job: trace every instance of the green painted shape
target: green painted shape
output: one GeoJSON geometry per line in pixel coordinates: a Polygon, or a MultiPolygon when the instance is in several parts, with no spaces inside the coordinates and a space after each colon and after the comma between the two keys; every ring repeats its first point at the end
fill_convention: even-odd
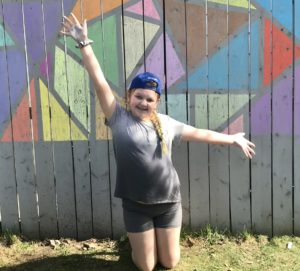
{"type": "MultiPolygon", "coordinates": [[[[226,0],[208,0],[208,2],[212,2],[222,4],[227,5],[228,1],[229,2],[229,6],[233,6],[245,8],[248,8],[248,0],[228,0],[230,1],[226,0]]],[[[251,5],[251,9],[257,9],[252,5],[251,5]]]]}
{"type": "Polygon", "coordinates": [[[65,59],[65,55],[63,51],[57,47],[55,57],[55,75],[54,88],[65,104],[70,106],[71,111],[80,123],[88,130],[90,130],[90,125],[87,119],[86,105],[87,105],[89,114],[87,115],[90,116],[90,94],[88,80],[88,75],[83,66],[74,61],[70,56],[66,56],[66,61],[65,59]]]}
{"type": "MultiPolygon", "coordinates": [[[[211,114],[209,119],[210,121],[209,125],[209,129],[214,130],[218,130],[220,126],[227,122],[228,118],[229,118],[237,112],[249,102],[249,96],[246,94],[230,94],[231,106],[228,113],[229,100],[229,96],[226,94],[209,94],[208,96],[210,108],[210,113],[214,113],[215,114],[211,114]],[[222,106],[222,111],[220,105],[225,105],[226,109],[225,110],[222,106]],[[232,105],[232,104],[234,100],[234,105],[232,105]]],[[[207,99],[206,98],[206,94],[199,94],[199,95],[198,99],[203,100],[207,99]]]]}
{"type": "Polygon", "coordinates": [[[109,16],[103,21],[102,25],[100,20],[94,23],[94,24],[89,26],[89,37],[94,41],[93,46],[94,51],[96,56],[102,67],[104,74],[106,78],[117,86],[119,86],[119,65],[118,52],[117,37],[117,33],[116,16],[109,16]]]}
{"type": "Polygon", "coordinates": [[[8,34],[4,29],[3,25],[1,23],[0,26],[0,47],[7,46],[13,46],[14,44],[13,40],[11,38],[8,34]]]}

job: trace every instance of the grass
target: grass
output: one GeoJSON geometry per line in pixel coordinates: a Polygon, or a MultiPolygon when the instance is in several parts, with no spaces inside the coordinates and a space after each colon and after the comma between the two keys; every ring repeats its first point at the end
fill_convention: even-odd
{"type": "MultiPolygon", "coordinates": [[[[180,263],[174,270],[179,271],[222,270],[226,271],[247,270],[255,271],[268,270],[273,271],[280,270],[300,270],[300,262],[298,259],[300,252],[300,237],[287,236],[275,237],[271,239],[263,235],[255,235],[246,231],[237,235],[233,235],[225,231],[219,231],[211,227],[208,227],[200,231],[194,232],[183,230],[181,240],[181,251],[182,257],[180,263]],[[289,250],[287,246],[288,242],[292,242],[292,246],[289,250]]],[[[0,271],[20,271],[29,270],[48,271],[53,270],[57,271],[96,270],[106,271],[111,270],[133,271],[137,270],[132,263],[130,257],[130,247],[127,238],[122,238],[118,241],[93,239],[83,242],[67,239],[57,240],[55,245],[51,247],[48,242],[34,242],[24,241],[22,238],[7,232],[0,236],[0,271]]],[[[166,270],[158,266],[155,271],[166,270]]]]}

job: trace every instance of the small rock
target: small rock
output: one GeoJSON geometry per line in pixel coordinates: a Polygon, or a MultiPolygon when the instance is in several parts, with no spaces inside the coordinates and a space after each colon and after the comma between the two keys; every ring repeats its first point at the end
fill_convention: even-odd
{"type": "Polygon", "coordinates": [[[286,246],[287,249],[291,249],[293,245],[293,243],[292,242],[288,242],[286,246]]]}

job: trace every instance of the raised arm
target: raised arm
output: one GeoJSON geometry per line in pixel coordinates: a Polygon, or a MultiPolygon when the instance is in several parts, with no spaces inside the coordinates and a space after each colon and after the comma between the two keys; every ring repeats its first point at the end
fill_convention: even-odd
{"type": "Polygon", "coordinates": [[[194,127],[187,125],[186,125],[183,131],[182,135],[182,139],[186,141],[201,141],[213,144],[234,144],[241,148],[241,149],[247,157],[251,159],[255,153],[254,149],[255,145],[244,137],[245,133],[238,133],[230,135],[225,134],[216,132],[214,131],[203,129],[198,129],[194,127]]]}
{"type": "Polygon", "coordinates": [[[63,23],[65,30],[60,33],[73,37],[81,51],[82,56],[85,67],[89,75],[93,82],[95,90],[100,102],[101,107],[106,118],[109,119],[112,115],[115,109],[116,104],[116,100],[110,87],[108,83],[105,78],[100,65],[95,55],[91,46],[92,41],[88,39],[87,26],[86,20],[85,19],[82,25],[75,16],[71,12],[72,20],[65,16],[64,17],[64,21],[63,23]]]}

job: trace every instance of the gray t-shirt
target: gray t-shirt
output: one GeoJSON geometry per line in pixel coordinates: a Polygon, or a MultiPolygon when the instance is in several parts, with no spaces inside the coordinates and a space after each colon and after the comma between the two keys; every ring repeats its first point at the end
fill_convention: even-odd
{"type": "Polygon", "coordinates": [[[112,131],[115,156],[117,165],[117,176],[115,192],[115,196],[121,198],[146,203],[153,203],[176,202],[181,201],[180,190],[180,184],[178,176],[171,159],[172,141],[175,139],[179,140],[185,124],[177,121],[166,115],[158,114],[161,121],[164,136],[168,149],[168,154],[162,154],[161,145],[155,129],[151,121],[141,121],[117,103],[116,108],[112,116],[107,122],[112,131]]]}

